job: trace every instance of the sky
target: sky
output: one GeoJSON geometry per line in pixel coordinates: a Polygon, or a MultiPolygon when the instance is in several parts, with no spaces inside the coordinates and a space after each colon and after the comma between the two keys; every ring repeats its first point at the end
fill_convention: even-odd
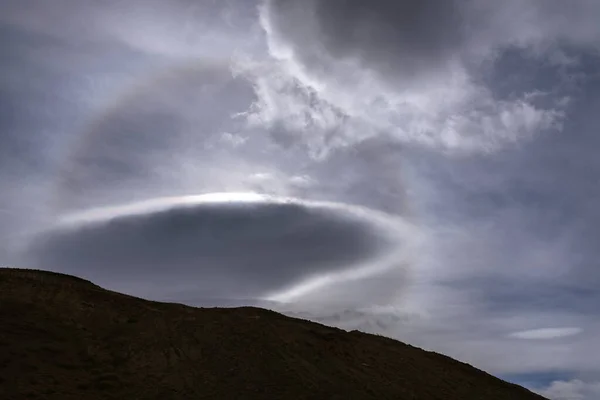
{"type": "Polygon", "coordinates": [[[107,288],[157,300],[177,301],[198,306],[256,304],[339,327],[378,333],[448,355],[557,400],[595,400],[600,393],[600,315],[599,311],[600,169],[598,125],[600,121],[600,2],[593,0],[444,0],[278,0],[176,1],[3,0],[0,11],[0,265],[54,270],[86,277],[107,288]]]}

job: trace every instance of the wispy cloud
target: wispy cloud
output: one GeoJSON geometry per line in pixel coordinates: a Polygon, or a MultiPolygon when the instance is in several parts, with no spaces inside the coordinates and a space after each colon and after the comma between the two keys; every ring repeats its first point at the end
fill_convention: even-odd
{"type": "Polygon", "coordinates": [[[576,335],[582,332],[582,328],[572,327],[565,327],[561,328],[544,328],[522,331],[510,333],[509,337],[514,338],[520,339],[535,340],[541,340],[554,339],[558,338],[571,336],[576,335]]]}
{"type": "Polygon", "coordinates": [[[565,381],[554,381],[549,387],[539,391],[540,394],[552,400],[592,400],[600,396],[600,382],[586,382],[575,379],[577,380],[565,381]]]}

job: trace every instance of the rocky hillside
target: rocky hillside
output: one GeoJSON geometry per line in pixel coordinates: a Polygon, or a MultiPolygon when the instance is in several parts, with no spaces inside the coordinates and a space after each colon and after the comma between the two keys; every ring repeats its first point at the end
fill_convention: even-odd
{"type": "Polygon", "coordinates": [[[469,365],[386,338],[354,331],[349,332],[286,316],[260,308],[196,308],[175,304],[152,302],[105,290],[86,280],[50,272],[0,268],[0,399],[77,399],[345,399],[534,400],[543,398],[519,386],[502,381],[469,365]]]}

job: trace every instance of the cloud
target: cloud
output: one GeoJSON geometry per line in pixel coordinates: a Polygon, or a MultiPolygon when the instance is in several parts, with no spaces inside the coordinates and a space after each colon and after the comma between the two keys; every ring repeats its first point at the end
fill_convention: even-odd
{"type": "Polygon", "coordinates": [[[549,387],[537,392],[551,400],[594,400],[600,397],[600,382],[585,382],[581,380],[576,379],[569,381],[554,381],[549,387]]]}
{"type": "MultiPolygon", "coordinates": [[[[202,169],[223,169],[223,159],[228,157],[228,151],[237,153],[239,165],[247,158],[237,150],[243,150],[244,137],[241,133],[245,125],[235,116],[245,111],[253,101],[254,95],[252,88],[243,76],[233,77],[228,64],[224,62],[189,60],[165,67],[144,76],[137,82],[128,86],[113,100],[81,127],[78,137],[69,147],[66,160],[62,162],[60,174],[57,185],[58,207],[63,210],[103,205],[143,196],[142,189],[153,191],[155,195],[168,195],[181,190],[187,179],[198,179],[188,175],[202,169]],[[194,172],[187,169],[193,166],[194,172]]],[[[227,163],[230,172],[232,163],[227,163]]]]}
{"type": "Polygon", "coordinates": [[[566,327],[562,328],[544,328],[522,331],[510,333],[508,337],[520,339],[535,340],[544,340],[553,339],[571,336],[576,335],[582,332],[582,328],[572,327],[566,327]]]}
{"type": "MultiPolygon", "coordinates": [[[[56,270],[90,277],[101,282],[119,282],[122,287],[139,283],[161,285],[152,294],[166,296],[191,285],[201,297],[258,298],[268,293],[326,273],[335,278],[344,271],[370,264],[371,260],[403,247],[402,235],[375,212],[357,207],[266,198],[256,195],[214,194],[191,198],[157,200],[113,209],[89,211],[66,220],[56,228],[39,235],[26,252],[31,266],[56,270]]],[[[392,296],[406,284],[401,278],[405,271],[395,274],[395,285],[378,293],[379,297],[392,296]]],[[[389,262],[388,270],[397,265],[389,262]]]]}
{"type": "MultiPolygon", "coordinates": [[[[571,33],[559,20],[567,16],[573,24],[579,24],[579,17],[598,8],[589,2],[581,1],[566,12],[558,3],[532,1],[521,3],[503,2],[499,5],[478,1],[425,1],[419,2],[378,0],[366,4],[360,1],[320,1],[267,0],[261,9],[261,20],[266,33],[271,55],[278,61],[264,77],[256,80],[260,99],[257,105],[255,116],[275,129],[280,126],[303,134],[306,141],[326,151],[332,147],[354,143],[367,137],[388,135],[404,143],[423,145],[454,152],[489,152],[531,139],[541,132],[560,130],[566,103],[549,100],[546,92],[521,87],[509,97],[502,96],[496,87],[501,80],[487,81],[488,71],[515,49],[533,56],[540,64],[566,56],[561,46],[566,42],[595,52],[594,39],[599,37],[595,23],[586,18],[580,34],[571,33]]],[[[554,92],[565,91],[564,81],[558,80],[548,89],[554,92]]]]}
{"type": "Polygon", "coordinates": [[[48,39],[59,41],[66,41],[82,46],[97,46],[119,44],[138,52],[162,57],[219,56],[230,55],[233,47],[239,49],[256,47],[256,37],[260,37],[254,13],[255,5],[252,1],[197,2],[186,0],[167,2],[158,0],[126,2],[110,0],[105,2],[64,0],[59,0],[50,7],[46,2],[38,0],[29,1],[26,5],[17,1],[9,0],[3,3],[3,14],[0,18],[0,23],[19,28],[48,39]],[[76,19],[66,18],[70,11],[81,17],[76,19]],[[245,33],[243,37],[238,35],[239,30],[245,33]]]}
{"type": "Polygon", "coordinates": [[[83,2],[58,2],[48,10],[45,2],[32,1],[26,4],[8,1],[3,3],[0,18],[3,57],[0,61],[0,189],[3,194],[0,200],[0,206],[8,211],[2,217],[0,225],[0,252],[4,259],[14,261],[11,255],[15,244],[30,227],[44,225],[46,206],[51,203],[47,193],[52,185],[57,162],[62,156],[63,149],[89,114],[91,108],[104,100],[103,96],[139,66],[152,64],[150,58],[120,43],[98,40],[93,19],[79,14],[81,18],[66,18],[70,13],[79,11],[83,2]],[[45,200],[36,202],[24,200],[33,198],[45,200]]]}
{"type": "MultiPolygon", "coordinates": [[[[389,137],[373,139],[335,149],[323,158],[328,172],[348,171],[369,153],[369,144],[375,144],[373,153],[397,161],[389,164],[371,164],[374,171],[389,171],[389,175],[380,172],[372,187],[396,187],[392,182],[400,176],[407,207],[395,212],[410,212],[420,226],[424,242],[413,270],[414,276],[401,301],[393,303],[397,309],[384,316],[366,310],[312,309],[299,315],[350,329],[365,329],[450,355],[496,374],[561,372],[558,379],[569,379],[584,370],[595,380],[599,373],[596,357],[585,350],[598,347],[598,319],[594,307],[598,300],[596,292],[598,272],[595,222],[599,215],[592,199],[596,198],[598,165],[595,151],[598,95],[597,59],[580,54],[579,65],[568,70],[576,73],[574,97],[564,121],[563,131],[538,136],[514,148],[492,153],[457,156],[399,144],[389,137]],[[547,340],[516,340],[509,335],[517,332],[534,331],[542,327],[562,327],[582,329],[578,334],[547,340]]],[[[562,67],[546,66],[518,50],[497,66],[499,77],[504,77],[507,89],[503,96],[510,97],[510,91],[547,85],[562,79],[562,67]]],[[[368,201],[381,207],[395,196],[382,191],[368,201]]],[[[369,187],[370,173],[356,187],[360,197],[360,188],[369,187]]],[[[297,143],[306,139],[299,135],[297,143]]],[[[358,171],[370,169],[357,166],[358,171]]]]}
{"type": "MultiPolygon", "coordinates": [[[[585,350],[598,347],[598,318],[593,306],[598,302],[596,287],[598,282],[596,231],[599,210],[590,200],[597,197],[597,157],[595,153],[597,118],[592,110],[598,105],[598,82],[594,58],[582,57],[578,70],[583,76],[564,125],[563,132],[539,136],[517,148],[491,154],[457,157],[426,151],[405,151],[405,164],[411,171],[404,183],[415,193],[409,199],[426,228],[427,247],[416,270],[423,272],[422,284],[414,299],[429,311],[432,319],[442,321],[450,313],[449,325],[462,325],[462,334],[438,325],[420,328],[428,334],[412,336],[397,328],[385,332],[398,332],[399,337],[422,343],[495,372],[567,371],[577,377],[577,372],[587,371],[591,380],[598,380],[598,362],[585,350]],[[582,329],[578,334],[547,340],[515,340],[508,336],[512,333],[535,330],[541,327],[561,327],[582,329]]],[[[526,70],[532,66],[519,57],[512,61],[526,70]]],[[[526,81],[527,73],[522,74],[513,72],[526,81]]],[[[551,79],[541,72],[540,80],[551,79]]],[[[556,379],[571,379],[566,375],[556,379]]]]}
{"type": "Polygon", "coordinates": [[[285,0],[251,1],[191,2],[187,0],[134,2],[69,0],[20,2],[7,0],[0,16],[3,57],[0,61],[0,263],[70,269],[110,288],[156,299],[207,305],[258,304],[350,329],[365,329],[448,354],[494,373],[552,376],[534,387],[549,386],[552,381],[596,382],[600,373],[595,355],[600,331],[595,307],[598,302],[598,181],[599,37],[599,2],[592,0],[423,1],[285,0]],[[14,250],[30,240],[36,234],[28,264],[14,250]],[[399,246],[390,245],[390,225],[402,232],[399,246]],[[230,192],[210,199],[189,194],[230,192]],[[216,241],[204,228],[223,238],[219,245],[205,246],[216,241]],[[237,192],[260,192],[264,197],[242,196],[237,192]],[[511,336],[559,338],[526,340],[511,336]]]}
{"type": "MultiPolygon", "coordinates": [[[[438,301],[437,309],[424,311],[407,306],[401,301],[382,307],[365,305],[354,307],[321,307],[317,304],[307,304],[276,306],[270,307],[288,314],[351,330],[357,329],[394,338],[428,350],[442,353],[499,376],[504,376],[513,382],[537,388],[547,385],[547,380],[541,384],[522,378],[532,374],[549,374],[558,379],[570,379],[575,376],[585,375],[593,379],[599,375],[596,356],[588,350],[598,346],[597,325],[584,316],[575,317],[567,312],[512,311],[492,313],[482,311],[467,297],[461,300],[455,296],[442,296],[439,289],[429,291],[438,301]],[[566,326],[579,323],[586,326],[586,330],[577,335],[547,340],[516,340],[507,336],[516,329],[534,324],[553,324],[566,326]]],[[[412,294],[409,286],[407,298],[412,294]]]]}
{"type": "Polygon", "coordinates": [[[578,0],[568,5],[558,0],[544,1],[535,0],[494,3],[476,0],[454,0],[446,1],[426,0],[422,2],[378,0],[367,4],[359,0],[343,1],[310,0],[305,2],[292,0],[266,0],[263,9],[263,23],[275,52],[283,57],[293,57],[308,71],[326,75],[337,63],[356,63],[380,74],[388,81],[401,81],[402,85],[423,85],[422,79],[439,79],[436,75],[456,62],[465,63],[477,61],[477,57],[493,56],[509,47],[541,46],[546,50],[566,43],[586,48],[598,49],[600,31],[593,17],[600,9],[594,0],[578,0]]]}
{"type": "Polygon", "coordinates": [[[316,70],[328,74],[335,60],[362,63],[377,67],[377,72],[394,80],[399,75],[406,79],[431,76],[438,68],[443,69],[453,56],[457,48],[461,47],[468,35],[466,31],[458,2],[421,1],[417,3],[404,1],[377,1],[367,4],[360,1],[305,1],[268,1],[265,10],[265,18],[269,33],[275,36],[270,39],[276,41],[282,51],[290,51],[307,70],[316,70]]]}

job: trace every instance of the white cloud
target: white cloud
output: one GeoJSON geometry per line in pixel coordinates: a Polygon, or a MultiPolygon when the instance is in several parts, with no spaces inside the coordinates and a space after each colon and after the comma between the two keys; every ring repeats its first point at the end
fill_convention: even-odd
{"type": "Polygon", "coordinates": [[[477,47],[469,37],[480,37],[476,31],[466,35],[461,29],[488,29],[468,19],[475,18],[474,11],[499,14],[498,10],[473,7],[457,17],[456,26],[449,22],[440,2],[422,10],[405,4],[382,1],[370,3],[371,11],[362,13],[359,2],[341,3],[328,3],[318,0],[295,2],[265,1],[261,11],[261,20],[266,33],[271,55],[278,61],[276,69],[265,70],[264,75],[255,81],[260,96],[254,118],[271,125],[281,123],[287,128],[296,124],[294,131],[302,131],[305,141],[325,149],[361,140],[367,137],[385,134],[405,143],[413,143],[456,152],[493,151],[512,143],[530,139],[540,131],[560,128],[563,111],[560,105],[542,107],[532,100],[531,93],[522,93],[514,99],[500,99],[478,79],[482,62],[511,42],[495,43],[500,38],[495,36],[477,47]],[[402,24],[390,24],[388,13],[394,11],[393,18],[401,17],[404,8],[418,16],[414,21],[407,17],[410,28],[396,28],[402,24]],[[322,132],[330,132],[336,129],[337,142],[324,142],[322,132]],[[352,22],[341,21],[347,13],[352,22]]]}
{"type": "MultiPolygon", "coordinates": [[[[353,142],[359,133],[355,125],[346,123],[347,117],[338,108],[319,96],[315,90],[302,84],[299,80],[289,75],[281,63],[271,61],[265,62],[255,62],[246,60],[235,66],[248,75],[253,82],[257,98],[247,116],[250,127],[262,130],[266,129],[276,134],[290,134],[294,136],[293,140],[307,145],[309,153],[315,158],[321,158],[326,156],[330,147],[340,147],[353,142]]],[[[368,137],[366,131],[361,137],[368,137]]]]}
{"type": "Polygon", "coordinates": [[[565,381],[554,381],[549,387],[537,392],[551,400],[596,400],[600,398],[600,382],[586,382],[576,379],[575,380],[565,381]]]}
{"type": "Polygon", "coordinates": [[[577,327],[563,327],[559,328],[544,328],[528,330],[510,333],[508,337],[520,339],[537,340],[544,340],[560,338],[576,335],[582,332],[582,329],[577,327]]]}

